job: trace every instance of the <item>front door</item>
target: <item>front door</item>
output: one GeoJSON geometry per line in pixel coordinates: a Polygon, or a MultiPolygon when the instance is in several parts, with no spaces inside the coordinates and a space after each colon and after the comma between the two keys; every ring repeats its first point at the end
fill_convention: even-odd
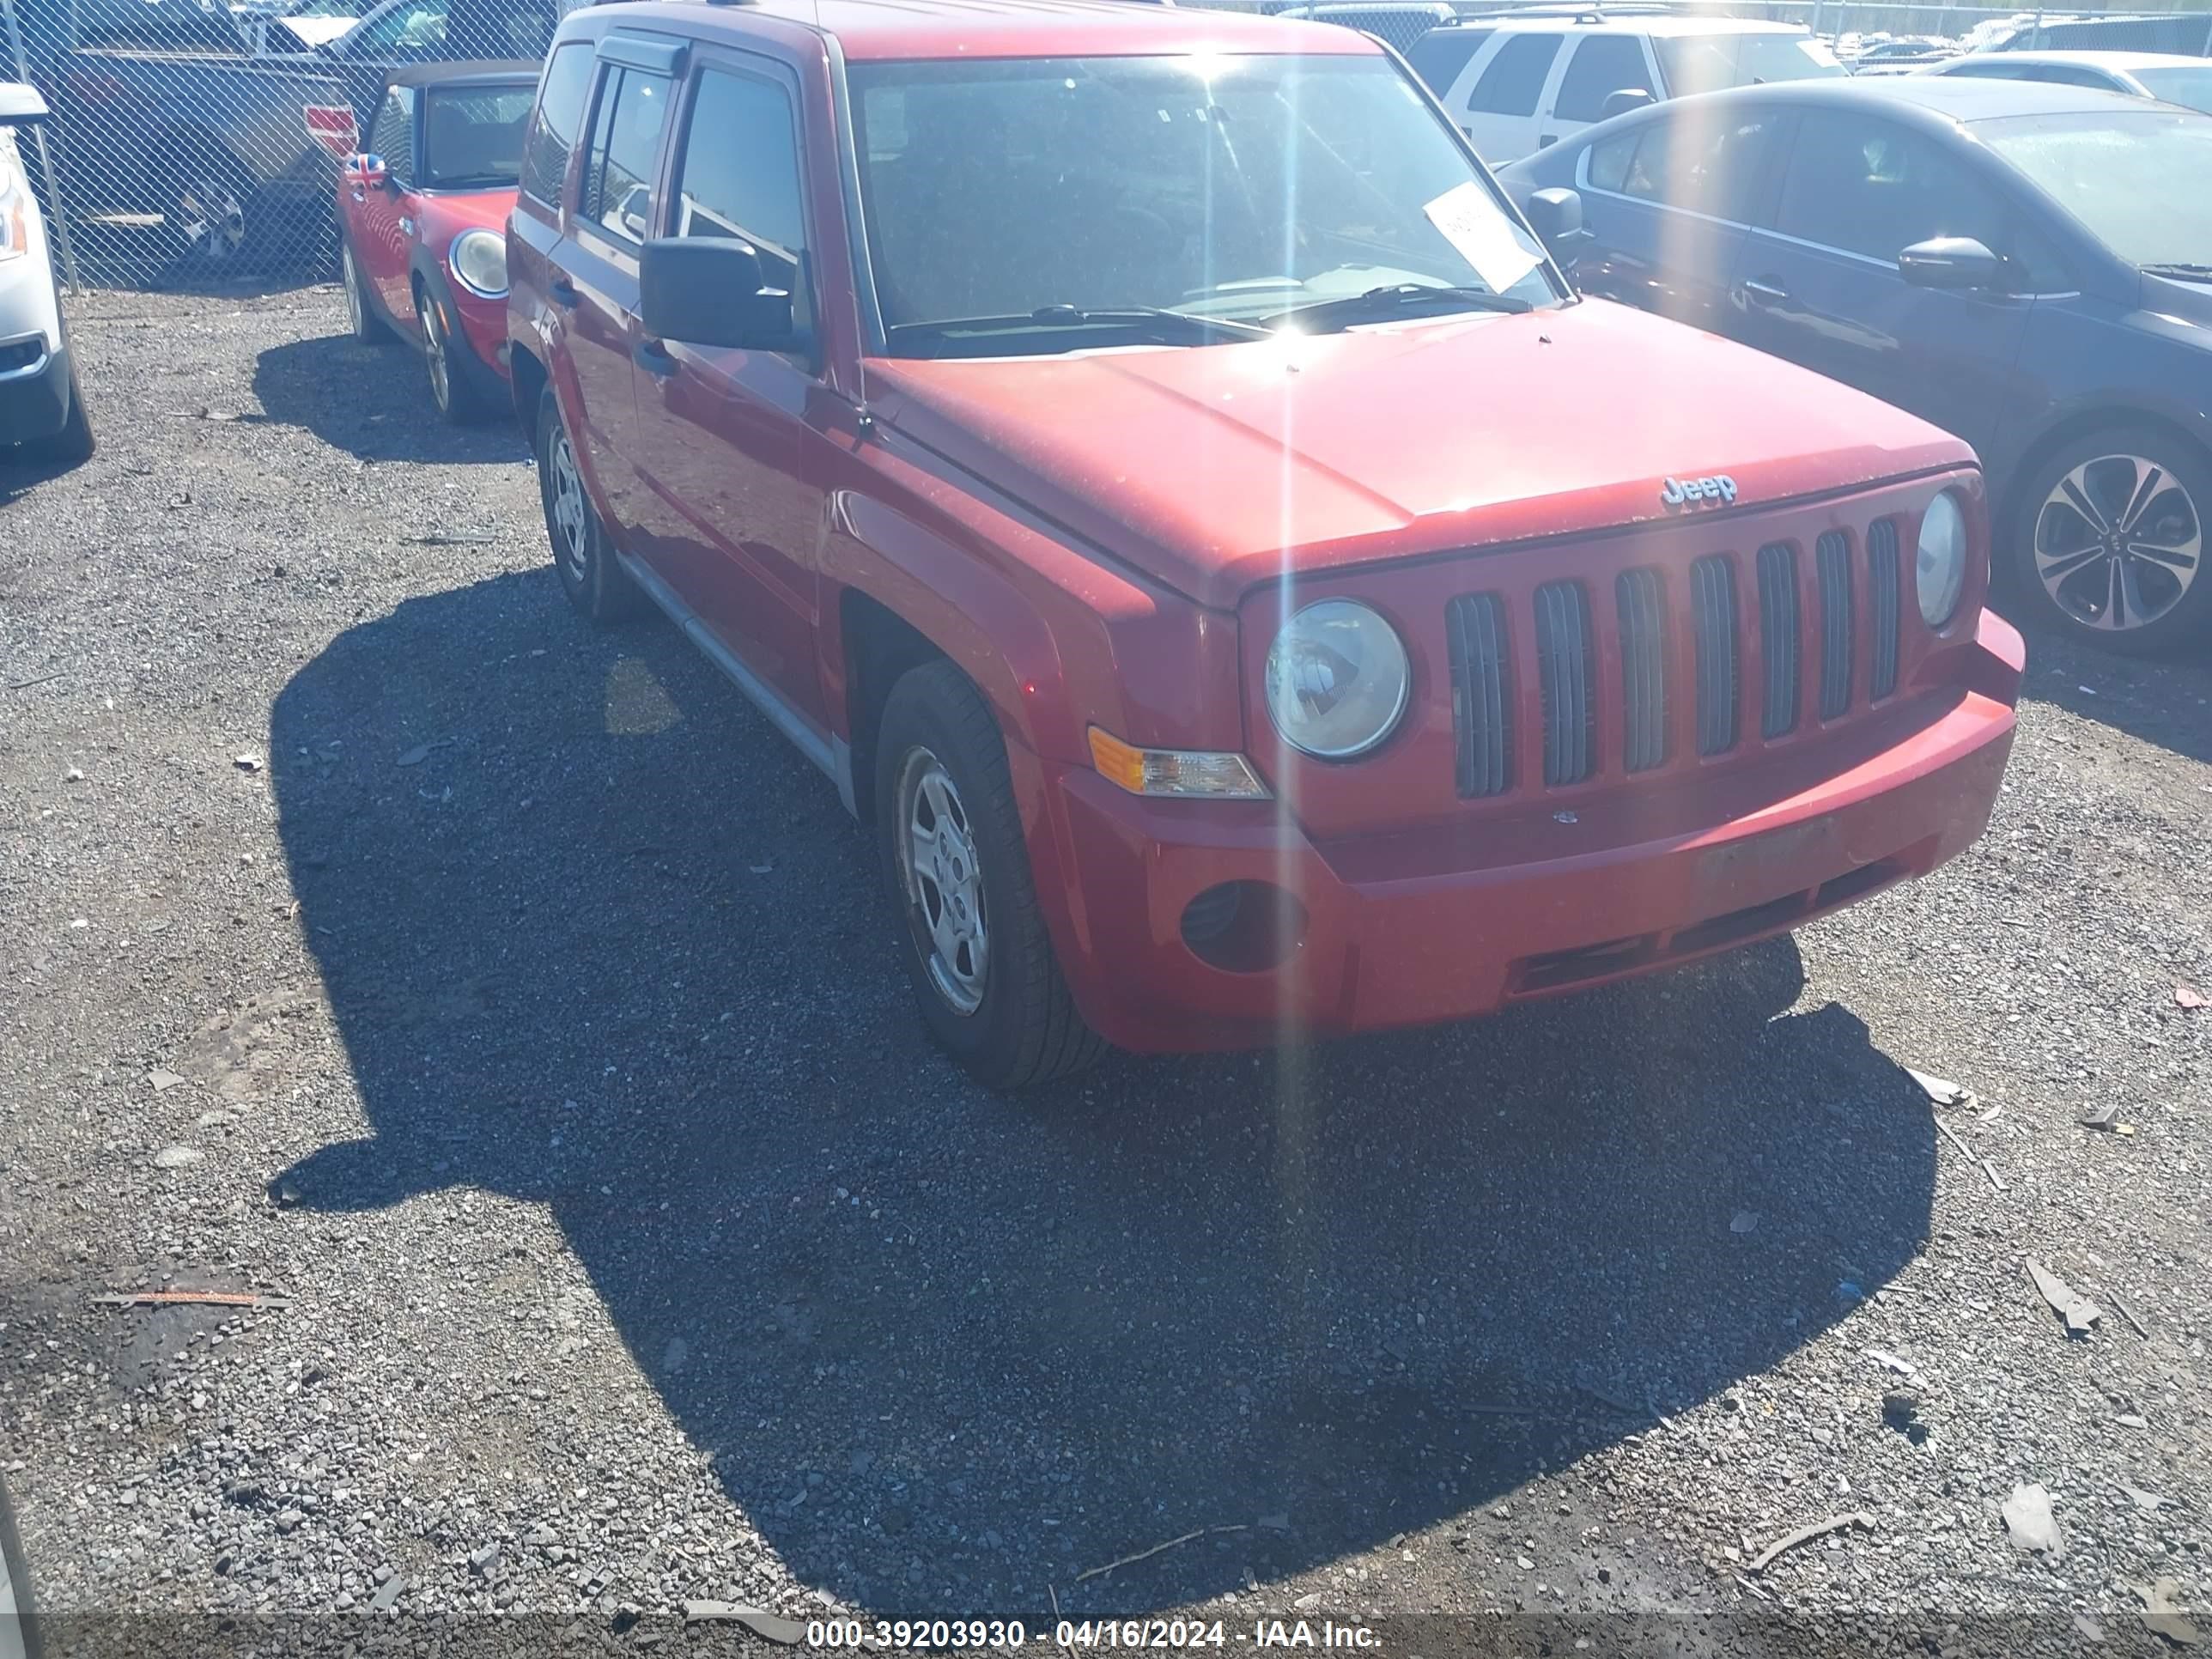
{"type": "Polygon", "coordinates": [[[370,123],[366,151],[383,161],[387,181],[382,187],[346,185],[346,225],[355,259],[362,278],[385,310],[402,325],[412,324],[414,314],[409,280],[410,237],[402,222],[409,216],[404,198],[413,179],[414,88],[392,87],[370,123]]]}
{"type": "Polygon", "coordinates": [[[669,75],[611,62],[604,64],[574,209],[550,295],[569,313],[565,335],[580,403],[577,427],[618,545],[632,547],[638,496],[635,471],[639,435],[631,359],[637,343],[638,254],[651,224],[660,145],[675,84],[669,75]]]}
{"type": "Polygon", "coordinates": [[[1639,91],[1656,99],[1656,81],[1643,35],[1625,32],[1592,32],[1574,38],[1572,52],[1541,114],[1537,141],[1539,147],[1547,147],[1604,118],[1606,100],[1617,91],[1639,91]]]}
{"type": "Polygon", "coordinates": [[[778,64],[737,53],[701,59],[690,79],[662,234],[672,237],[740,238],[758,252],[767,286],[791,292],[799,349],[788,352],[728,349],[645,339],[637,357],[641,545],[647,557],[750,672],[814,725],[822,725],[824,704],[816,653],[817,573],[831,448],[809,419],[828,394],[817,371],[807,249],[813,242],[803,204],[795,83],[778,64]]]}
{"type": "Polygon", "coordinates": [[[1744,340],[1911,410],[1982,450],[1990,448],[2004,412],[2019,402],[2018,358],[2038,262],[2000,191],[1922,133],[1852,112],[1811,111],[1802,116],[1771,228],[1753,230],[1739,255],[1734,284],[1737,331],[1744,340]],[[1911,285],[1899,274],[1897,254],[1916,242],[1946,234],[1974,238],[2015,261],[2017,293],[1936,291],[1911,285]]]}

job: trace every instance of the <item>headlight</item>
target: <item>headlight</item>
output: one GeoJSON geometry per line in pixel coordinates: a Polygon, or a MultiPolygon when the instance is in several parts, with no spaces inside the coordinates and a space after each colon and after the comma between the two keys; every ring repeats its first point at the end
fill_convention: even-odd
{"type": "Polygon", "coordinates": [[[1270,715],[1279,732],[1294,747],[1317,758],[1338,760],[1357,757],[1380,744],[1397,725],[1407,704],[1410,678],[1407,654],[1395,629],[1375,611],[1355,602],[1332,599],[1310,605],[1290,618],[1272,645],[1266,663],[1266,690],[1270,715]]]}
{"type": "Polygon", "coordinates": [[[472,293],[487,299],[504,297],[508,285],[504,237],[498,233],[484,228],[472,228],[465,232],[453,242],[449,261],[454,276],[472,293]]]}
{"type": "Polygon", "coordinates": [[[1929,628],[1940,628],[1949,621],[1958,608],[1966,574],[1967,538],[1965,516],[1954,495],[1948,490],[1937,495],[1925,514],[1920,526],[1916,568],[1917,591],[1921,614],[1929,628]]]}

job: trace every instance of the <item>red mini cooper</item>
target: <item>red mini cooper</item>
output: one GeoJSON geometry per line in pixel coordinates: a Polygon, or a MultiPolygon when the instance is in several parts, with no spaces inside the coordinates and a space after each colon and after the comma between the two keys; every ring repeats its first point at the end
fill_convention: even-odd
{"type": "Polygon", "coordinates": [[[401,337],[419,343],[425,355],[433,398],[441,415],[457,425],[483,421],[507,410],[505,226],[515,199],[525,125],[534,98],[539,66],[527,62],[466,62],[417,65],[395,73],[369,128],[367,151],[348,157],[337,184],[343,276],[351,332],[365,343],[401,337]]]}

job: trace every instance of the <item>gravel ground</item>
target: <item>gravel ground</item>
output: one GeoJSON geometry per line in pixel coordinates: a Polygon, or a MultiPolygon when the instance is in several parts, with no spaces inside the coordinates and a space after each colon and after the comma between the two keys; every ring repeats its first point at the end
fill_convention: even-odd
{"type": "Polygon", "coordinates": [[[1680,1652],[1725,1650],[1778,1613],[1868,1651],[2154,1650],[2135,1589],[2166,1578],[2184,1607],[2212,1601],[2211,1012],[2181,1006],[2178,983],[2212,991],[2212,668],[2124,665],[2039,642],[2008,789],[1986,842],[1936,878],[1705,968],[1465,1026],[1266,1056],[1115,1061],[1061,1091],[1009,1102],[978,1093],[926,1046],[890,951],[866,850],[828,787],[665,626],[595,635],[570,615],[546,566],[533,477],[515,434],[439,428],[412,357],[345,341],[335,290],[250,300],[91,295],[76,320],[102,449],[75,476],[0,483],[0,1453],[39,1595],[62,1651],[227,1651],[276,1631],[332,1646],[437,1626],[501,1651],[702,1644],[670,1622],[691,1597],[809,1616],[1068,1618],[1184,1610],[1224,1620],[1383,1619],[1413,1651],[1489,1639],[1680,1652]],[[2015,1548],[1999,1508],[2023,1484],[2047,1490],[2063,1554],[2015,1548]],[[114,1308],[94,1297],[158,1287],[270,1292],[266,1309],[114,1308]],[[2073,1340],[2030,1283],[2033,1256],[2103,1310],[2073,1340]],[[1853,1511],[1866,1520],[1752,1565],[1792,1528],[1853,1511]],[[1958,1079],[1976,1099],[1936,1108],[1901,1065],[1958,1079]]]}

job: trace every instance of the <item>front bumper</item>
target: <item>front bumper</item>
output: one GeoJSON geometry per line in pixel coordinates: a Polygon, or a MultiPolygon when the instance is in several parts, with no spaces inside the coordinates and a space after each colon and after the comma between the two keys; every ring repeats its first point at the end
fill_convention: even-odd
{"type": "Polygon", "coordinates": [[[1540,799],[1515,816],[1316,842],[1300,832],[1281,805],[1152,800],[1128,795],[1090,770],[1023,757],[1045,821],[1030,818],[1032,854],[1070,987],[1088,1022],[1117,1047],[1153,1052],[1254,1046],[1299,1033],[1339,1034],[1449,1020],[1674,964],[1774,934],[1939,866],[1966,848],[1986,827],[2009,751],[2023,653],[2018,635],[1999,618],[1985,617],[1958,684],[1929,690],[1816,744],[1775,754],[1764,764],[1650,790],[1626,788],[1562,814],[1540,799]],[[1200,893],[1224,882],[1267,883],[1293,895],[1304,916],[1297,946],[1279,966],[1242,972],[1210,965],[1183,939],[1184,910],[1200,893]]]}
{"type": "Polygon", "coordinates": [[[68,346],[64,344],[44,353],[40,360],[29,366],[0,374],[0,447],[49,438],[60,432],[68,421],[71,408],[72,384],[68,346]]]}

